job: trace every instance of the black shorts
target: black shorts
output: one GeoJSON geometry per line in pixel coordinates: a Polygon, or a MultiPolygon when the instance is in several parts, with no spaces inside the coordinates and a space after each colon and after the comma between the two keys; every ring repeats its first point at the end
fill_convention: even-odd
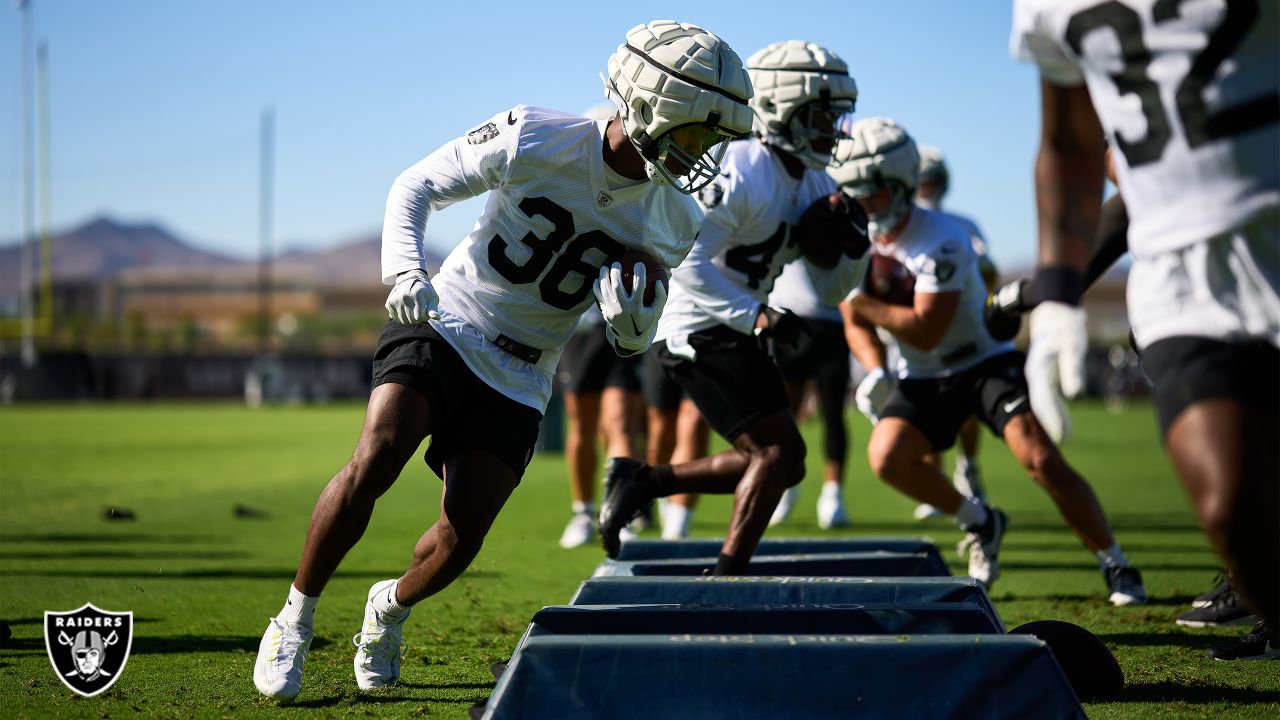
{"type": "Polygon", "coordinates": [[[1194,403],[1215,398],[1229,398],[1273,416],[1280,410],[1280,349],[1264,340],[1229,342],[1200,337],[1181,336],[1163,339],[1150,344],[1142,354],[1143,369],[1152,381],[1158,418],[1163,436],[1167,436],[1170,427],[1181,412],[1194,403]]]}
{"type": "MultiPolygon", "coordinates": [[[[506,397],[478,377],[444,338],[430,324],[408,325],[389,322],[382,329],[374,355],[372,386],[394,383],[410,387],[425,396],[430,404],[433,433],[424,459],[433,472],[443,479],[444,463],[459,451],[479,450],[493,454],[511,467],[520,479],[532,457],[542,415],[537,410],[506,397]]],[[[502,352],[495,345],[494,352],[502,352]]]]}
{"type": "Polygon", "coordinates": [[[809,318],[803,318],[811,333],[807,337],[802,335],[796,347],[789,347],[779,344],[774,345],[774,357],[784,380],[790,384],[799,384],[822,375],[843,376],[847,385],[849,373],[849,352],[842,322],[809,318]]]}
{"type": "Polygon", "coordinates": [[[659,348],[659,358],[668,377],[676,382],[696,405],[710,427],[730,443],[761,419],[789,407],[782,378],[773,359],[766,353],[756,337],[743,334],[725,326],[717,327],[691,334],[687,340],[697,354],[695,362],[673,355],[664,342],[659,348]]]}
{"type": "Polygon", "coordinates": [[[580,327],[564,348],[557,370],[557,378],[566,392],[574,394],[597,394],[608,388],[620,388],[633,392],[640,391],[639,366],[639,357],[620,357],[607,340],[602,326],[580,327]]]}
{"type": "Polygon", "coordinates": [[[1031,411],[1024,369],[1025,355],[1015,351],[993,356],[971,368],[947,377],[899,380],[879,417],[897,417],[908,421],[927,437],[935,450],[943,450],[952,446],[960,428],[970,416],[977,416],[998,436],[1002,437],[1004,428],[1012,417],[1031,411]]]}
{"type": "Polygon", "coordinates": [[[665,347],[665,343],[659,342],[653,344],[643,355],[641,361],[641,385],[645,404],[662,412],[669,413],[677,412],[684,395],[683,391],[675,380],[667,376],[660,358],[659,347],[665,347]]]}

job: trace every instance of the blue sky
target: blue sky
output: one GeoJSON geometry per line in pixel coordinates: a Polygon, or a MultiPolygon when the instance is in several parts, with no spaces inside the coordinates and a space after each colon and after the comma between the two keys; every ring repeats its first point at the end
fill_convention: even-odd
{"type": "MultiPolygon", "coordinates": [[[[465,3],[206,0],[33,0],[36,39],[49,46],[53,225],[58,230],[104,213],[126,221],[156,220],[203,247],[249,258],[257,248],[258,128],[263,107],[274,107],[277,137],[274,236],[278,247],[326,247],[378,230],[389,184],[401,170],[489,116],[520,102],[579,112],[603,99],[598,74],[629,26],[665,17],[701,24],[727,40],[743,58],[773,41],[796,38],[825,44],[847,60],[860,89],[857,116],[888,115],[903,123],[918,141],[942,147],[954,178],[946,206],[974,217],[987,233],[996,260],[1008,266],[1030,263],[1035,250],[1032,163],[1039,123],[1036,71],[1009,58],[1007,47],[1011,2],[898,1],[809,4],[766,2],[702,3],[469,2],[465,3]]],[[[0,238],[15,239],[20,231],[19,17],[12,0],[0,3],[0,238]]],[[[474,199],[434,216],[428,230],[436,249],[446,249],[466,234],[480,209],[474,199]]]]}

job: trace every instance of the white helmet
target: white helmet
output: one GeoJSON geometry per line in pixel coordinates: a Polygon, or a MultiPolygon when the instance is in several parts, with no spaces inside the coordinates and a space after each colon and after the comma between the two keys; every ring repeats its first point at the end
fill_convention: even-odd
{"type": "Polygon", "coordinates": [[[827,171],[842,188],[855,197],[864,197],[874,194],[886,186],[892,190],[892,202],[883,212],[869,214],[868,228],[872,235],[883,235],[894,227],[908,212],[919,180],[920,156],[915,143],[905,129],[889,118],[873,117],[860,120],[850,126],[847,138],[840,140],[834,154],[837,161],[827,171]]]}
{"type": "Polygon", "coordinates": [[[748,69],[755,92],[750,104],[756,115],[757,131],[767,142],[793,154],[811,168],[822,170],[832,161],[832,152],[815,149],[814,141],[825,136],[827,141],[834,144],[835,133],[814,126],[814,113],[823,112],[839,115],[852,112],[857,98],[857,88],[845,62],[833,52],[819,45],[798,40],[789,40],[772,44],[754,53],[748,60],[748,69]]]}
{"type": "Polygon", "coordinates": [[[752,118],[748,102],[752,94],[751,82],[737,54],[719,37],[695,25],[664,20],[634,26],[608,60],[608,76],[603,78],[606,96],[618,106],[625,132],[644,159],[651,180],[668,183],[685,194],[696,192],[720,174],[719,162],[729,140],[745,137],[751,132],[752,118]],[[671,131],[689,125],[703,126],[725,138],[699,156],[690,155],[670,140],[671,131]],[[674,175],[664,164],[670,156],[688,168],[680,178],[674,175]]]}
{"type": "Polygon", "coordinates": [[[937,196],[929,199],[935,204],[939,203],[948,191],[949,181],[949,172],[943,154],[937,147],[922,145],[919,149],[920,160],[919,169],[919,183],[931,182],[937,186],[937,196]]]}

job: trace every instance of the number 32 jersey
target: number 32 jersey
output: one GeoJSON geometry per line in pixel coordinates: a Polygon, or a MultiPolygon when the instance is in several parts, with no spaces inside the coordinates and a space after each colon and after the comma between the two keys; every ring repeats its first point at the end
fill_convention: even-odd
{"type": "Polygon", "coordinates": [[[382,238],[382,280],[394,284],[397,273],[424,267],[423,235],[428,213],[464,199],[489,192],[483,213],[465,239],[450,253],[431,282],[439,295],[441,320],[432,323],[478,376],[505,396],[542,411],[550,397],[551,379],[564,344],[571,337],[584,310],[595,300],[591,287],[604,263],[627,249],[642,249],[670,268],[679,264],[691,248],[703,215],[694,200],[665,185],[624,180],[605,167],[602,150],[607,122],[528,106],[518,106],[496,116],[439,149],[400,175],[389,193],[382,238]],[[501,351],[493,342],[500,334],[542,352],[534,365],[501,351]]]}
{"type": "MultiPolygon", "coordinates": [[[[806,169],[799,180],[790,176],[777,156],[756,138],[731,142],[722,163],[722,175],[698,194],[706,213],[702,229],[686,261],[672,273],[669,297],[655,337],[681,346],[686,335],[723,324],[747,335],[753,331],[761,303],[765,302],[784,266],[801,255],[790,230],[810,203],[837,190],[834,181],[823,172],[806,169]]],[[[857,261],[843,257],[834,269],[808,268],[820,301],[836,306],[856,283],[865,265],[866,255],[857,261]]]]}
{"type": "Polygon", "coordinates": [[[1280,205],[1280,3],[1263,0],[1016,0],[1010,45],[1015,58],[1037,62],[1044,80],[1059,85],[1087,84],[1092,103],[1112,144],[1118,178],[1130,215],[1129,247],[1136,257],[1147,257],[1187,246],[1240,227],[1259,214],[1280,205]]]}

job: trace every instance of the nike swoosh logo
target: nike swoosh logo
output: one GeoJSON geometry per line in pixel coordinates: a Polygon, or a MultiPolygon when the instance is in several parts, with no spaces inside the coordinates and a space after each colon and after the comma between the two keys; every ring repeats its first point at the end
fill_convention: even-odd
{"type": "Polygon", "coordinates": [[[509,112],[507,120],[508,125],[513,125],[517,122],[512,112],[509,112]]]}
{"type": "Polygon", "coordinates": [[[1003,407],[1004,412],[1009,413],[1026,402],[1027,398],[1025,396],[1017,398],[1013,401],[1006,403],[1003,407]]]}

